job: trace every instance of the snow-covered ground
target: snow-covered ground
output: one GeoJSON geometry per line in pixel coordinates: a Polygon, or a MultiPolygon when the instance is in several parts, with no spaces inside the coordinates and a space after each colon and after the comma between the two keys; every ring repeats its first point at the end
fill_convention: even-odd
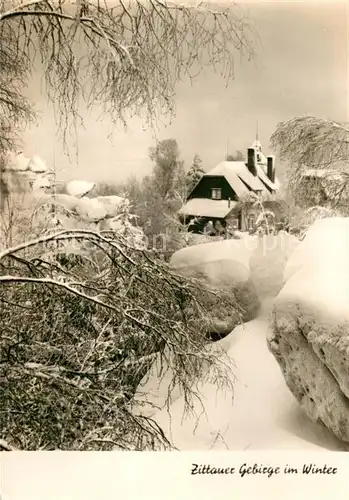
{"type": "Polygon", "coordinates": [[[272,355],[267,349],[266,338],[268,327],[268,317],[272,301],[266,298],[258,318],[237,328],[226,338],[222,342],[236,365],[235,374],[237,378],[234,393],[217,393],[217,388],[210,384],[200,387],[206,415],[198,402],[195,409],[196,417],[191,415],[183,420],[183,400],[179,398],[173,402],[169,412],[165,409],[158,411],[154,417],[179,450],[211,450],[303,449],[324,451],[329,450],[344,450],[343,445],[322,425],[312,422],[303,412],[286,386],[280,370],[272,355]]]}
{"type": "MultiPolygon", "coordinates": [[[[311,421],[300,407],[287,387],[279,366],[267,346],[267,337],[269,325],[269,317],[273,302],[283,286],[283,276],[286,264],[292,254],[297,255],[298,240],[286,234],[281,234],[276,238],[272,237],[254,242],[247,240],[249,253],[252,249],[252,256],[249,264],[251,275],[262,303],[258,318],[236,328],[220,342],[233,361],[236,379],[233,393],[219,393],[215,385],[206,383],[200,387],[202,404],[197,402],[194,413],[183,419],[184,403],[179,391],[175,390],[172,395],[172,402],[168,412],[166,407],[157,411],[142,409],[157,421],[179,450],[251,450],[256,449],[275,450],[299,449],[324,451],[328,450],[341,451],[346,449],[343,444],[322,425],[311,421]]],[[[146,399],[159,407],[164,405],[171,379],[170,369],[161,381],[155,367],[150,378],[140,390],[148,395],[146,399]]]]}

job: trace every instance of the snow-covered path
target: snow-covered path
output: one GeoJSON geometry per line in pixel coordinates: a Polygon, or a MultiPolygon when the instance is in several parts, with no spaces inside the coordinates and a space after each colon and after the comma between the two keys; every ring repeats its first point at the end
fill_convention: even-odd
{"type": "Polygon", "coordinates": [[[175,446],[180,450],[221,450],[284,449],[343,450],[343,445],[322,426],[311,421],[302,412],[286,385],[278,365],[267,348],[266,339],[271,301],[265,300],[259,318],[237,328],[226,338],[222,342],[235,364],[236,381],[234,395],[219,393],[214,385],[205,384],[201,389],[206,415],[202,414],[202,406],[197,405],[196,412],[200,419],[191,416],[183,420],[183,400],[179,397],[170,408],[170,414],[165,410],[158,411],[154,418],[170,436],[175,446]]]}

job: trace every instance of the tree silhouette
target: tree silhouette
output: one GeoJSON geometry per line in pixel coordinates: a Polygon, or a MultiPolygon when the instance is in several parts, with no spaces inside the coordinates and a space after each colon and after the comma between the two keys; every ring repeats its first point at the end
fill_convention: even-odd
{"type": "Polygon", "coordinates": [[[242,152],[237,150],[235,154],[228,154],[226,157],[226,161],[244,161],[244,156],[242,152]]]}
{"type": "Polygon", "coordinates": [[[199,181],[204,173],[204,171],[202,167],[202,160],[198,154],[195,154],[192,165],[191,166],[187,174],[187,187],[188,193],[192,190],[199,181]]]}

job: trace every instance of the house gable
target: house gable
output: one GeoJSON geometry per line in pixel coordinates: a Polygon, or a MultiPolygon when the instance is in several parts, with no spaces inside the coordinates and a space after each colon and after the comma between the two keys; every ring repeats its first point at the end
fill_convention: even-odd
{"type": "Polygon", "coordinates": [[[198,184],[194,188],[190,194],[188,200],[195,198],[206,199],[212,199],[212,189],[221,189],[221,199],[226,200],[230,199],[233,201],[237,201],[238,197],[236,193],[230,184],[225,177],[221,175],[213,176],[205,174],[200,180],[198,184]]]}

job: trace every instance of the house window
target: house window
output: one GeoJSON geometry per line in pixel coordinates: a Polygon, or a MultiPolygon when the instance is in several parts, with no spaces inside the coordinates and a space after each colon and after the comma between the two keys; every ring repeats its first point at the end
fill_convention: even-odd
{"type": "Polygon", "coordinates": [[[256,223],[255,215],[253,214],[249,214],[248,217],[248,230],[251,231],[254,229],[255,221],[256,223]]]}
{"type": "Polygon", "coordinates": [[[219,200],[221,200],[222,196],[221,195],[221,189],[219,188],[213,188],[211,191],[212,195],[212,199],[219,200]]]}

